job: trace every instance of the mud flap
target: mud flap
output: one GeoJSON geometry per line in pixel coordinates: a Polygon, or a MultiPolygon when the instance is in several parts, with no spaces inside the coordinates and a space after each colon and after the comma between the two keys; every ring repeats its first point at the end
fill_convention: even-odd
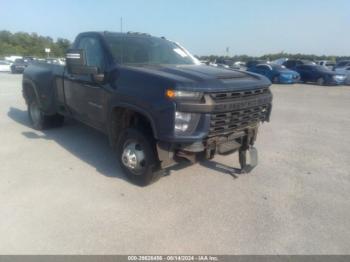
{"type": "Polygon", "coordinates": [[[248,173],[250,172],[257,166],[258,162],[258,153],[256,148],[252,146],[251,146],[246,150],[240,150],[239,153],[239,161],[241,169],[240,172],[243,173],[248,173]]]}

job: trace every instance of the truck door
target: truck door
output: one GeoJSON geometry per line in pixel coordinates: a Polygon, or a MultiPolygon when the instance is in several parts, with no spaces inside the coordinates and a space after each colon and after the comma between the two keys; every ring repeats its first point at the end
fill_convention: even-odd
{"type": "Polygon", "coordinates": [[[304,79],[307,81],[315,81],[315,73],[313,69],[314,68],[308,65],[304,65],[303,68],[304,79]]]}
{"type": "MultiPolygon", "coordinates": [[[[65,85],[66,98],[67,104],[75,117],[82,121],[99,129],[103,129],[106,118],[106,90],[103,85],[94,81],[91,75],[67,74],[65,78],[64,87],[65,85]]],[[[105,68],[105,53],[99,39],[94,36],[85,36],[81,38],[80,37],[77,48],[85,50],[86,62],[88,66],[97,66],[100,72],[104,72],[105,68]]]]}

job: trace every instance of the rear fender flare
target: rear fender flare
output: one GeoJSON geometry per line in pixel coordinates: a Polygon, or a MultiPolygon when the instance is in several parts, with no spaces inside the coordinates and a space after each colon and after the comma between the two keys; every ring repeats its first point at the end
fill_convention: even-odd
{"type": "Polygon", "coordinates": [[[39,93],[37,89],[36,85],[33,81],[29,79],[24,79],[23,82],[22,87],[23,85],[22,93],[23,91],[23,96],[26,102],[28,103],[28,98],[26,94],[26,89],[25,91],[26,86],[30,86],[33,90],[35,96],[38,102],[40,107],[42,107],[42,103],[40,99],[39,93]]]}

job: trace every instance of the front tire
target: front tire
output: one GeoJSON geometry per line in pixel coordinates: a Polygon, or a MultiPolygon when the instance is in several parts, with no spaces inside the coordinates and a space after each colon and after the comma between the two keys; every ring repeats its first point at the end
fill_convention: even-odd
{"type": "Polygon", "coordinates": [[[160,163],[157,157],[155,146],[155,141],[151,136],[144,133],[134,128],[126,128],[122,133],[119,138],[117,146],[117,154],[118,160],[123,171],[129,180],[136,184],[140,186],[146,186],[159,179],[161,175],[160,168],[160,163]]]}
{"type": "Polygon", "coordinates": [[[317,84],[322,86],[325,85],[325,79],[322,77],[321,77],[317,79],[317,84]]]}

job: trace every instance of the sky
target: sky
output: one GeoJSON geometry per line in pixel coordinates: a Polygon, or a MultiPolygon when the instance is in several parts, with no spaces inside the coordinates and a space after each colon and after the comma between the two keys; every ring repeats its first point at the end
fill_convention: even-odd
{"type": "Polygon", "coordinates": [[[122,0],[69,0],[0,0],[0,30],[32,32],[55,38],[61,37],[73,40],[79,32],[96,30],[121,31],[120,18],[123,17],[123,31],[145,32],[157,36],[162,36],[180,43],[192,53],[198,55],[225,55],[229,46],[229,55],[244,54],[255,56],[283,51],[290,53],[303,53],[321,55],[350,55],[350,0],[215,0],[122,0]]]}

